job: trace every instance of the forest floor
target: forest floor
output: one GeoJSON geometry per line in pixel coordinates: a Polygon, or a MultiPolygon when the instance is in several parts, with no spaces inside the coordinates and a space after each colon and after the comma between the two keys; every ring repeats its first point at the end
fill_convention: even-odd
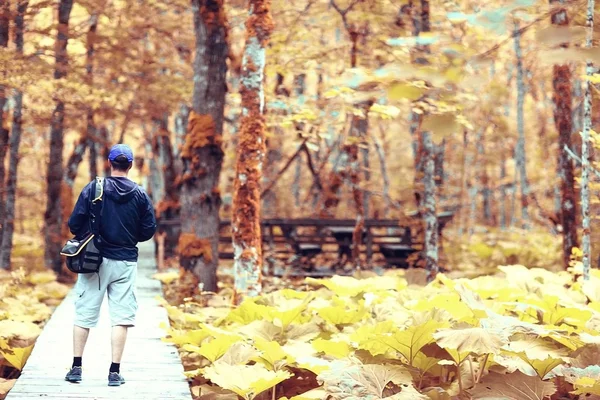
{"type": "MultiPolygon", "coordinates": [[[[452,270],[426,285],[423,270],[385,270],[382,277],[369,270],[325,279],[264,277],[264,294],[234,307],[231,262],[219,269],[219,293],[194,293],[191,277],[179,269],[176,259],[167,260],[166,267],[154,277],[163,283],[164,305],[171,318],[163,339],[177,344],[195,399],[246,400],[395,398],[434,399],[494,397],[507,387],[534,387],[532,398],[543,398],[547,393],[574,399],[579,395],[600,396],[600,375],[594,366],[600,353],[600,274],[594,271],[591,282],[582,282],[576,256],[569,272],[560,269],[560,240],[551,234],[515,231],[479,233],[460,241],[445,240],[444,253],[452,270]],[[361,394],[356,397],[345,397],[347,391],[361,394]]],[[[71,287],[56,282],[54,274],[35,268],[21,268],[11,272],[0,271],[0,392],[10,390],[46,321],[71,287]]],[[[15,265],[40,265],[31,261],[41,257],[39,243],[22,236],[15,251],[15,265]]]]}

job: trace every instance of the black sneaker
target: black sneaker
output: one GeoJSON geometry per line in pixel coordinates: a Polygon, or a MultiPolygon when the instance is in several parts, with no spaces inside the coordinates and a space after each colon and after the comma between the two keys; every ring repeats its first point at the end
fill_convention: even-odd
{"type": "Polygon", "coordinates": [[[110,372],[108,378],[108,386],[119,386],[125,383],[125,379],[119,374],[121,373],[114,372],[110,372]]]}
{"type": "Polygon", "coordinates": [[[73,382],[80,382],[82,379],[82,367],[80,366],[73,366],[67,374],[65,378],[66,381],[73,382]]]}

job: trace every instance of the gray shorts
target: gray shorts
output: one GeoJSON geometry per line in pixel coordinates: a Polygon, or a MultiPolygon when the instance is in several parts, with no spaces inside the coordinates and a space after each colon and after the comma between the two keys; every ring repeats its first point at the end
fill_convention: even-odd
{"type": "Polygon", "coordinates": [[[98,322],[102,303],[107,292],[111,325],[134,326],[136,314],[138,308],[135,291],[137,272],[137,262],[115,260],[104,258],[98,274],[79,274],[75,288],[76,295],[75,304],[75,325],[85,328],[91,328],[96,326],[98,322]]]}

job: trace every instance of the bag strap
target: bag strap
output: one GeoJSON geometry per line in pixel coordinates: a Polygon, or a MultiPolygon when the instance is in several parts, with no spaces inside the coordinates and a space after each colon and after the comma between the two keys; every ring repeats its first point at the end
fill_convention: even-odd
{"type": "Polygon", "coordinates": [[[100,220],[101,220],[104,190],[104,177],[96,177],[96,178],[92,186],[93,197],[91,201],[90,208],[90,231],[96,236],[98,236],[100,231],[100,220]]]}

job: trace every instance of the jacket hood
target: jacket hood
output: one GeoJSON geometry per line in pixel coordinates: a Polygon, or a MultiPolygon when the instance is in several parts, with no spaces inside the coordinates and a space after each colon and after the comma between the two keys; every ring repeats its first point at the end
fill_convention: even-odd
{"type": "Polygon", "coordinates": [[[132,199],[138,189],[138,185],[133,181],[127,178],[123,177],[107,177],[105,180],[104,190],[106,196],[110,198],[114,201],[118,203],[125,203],[132,199]]]}

